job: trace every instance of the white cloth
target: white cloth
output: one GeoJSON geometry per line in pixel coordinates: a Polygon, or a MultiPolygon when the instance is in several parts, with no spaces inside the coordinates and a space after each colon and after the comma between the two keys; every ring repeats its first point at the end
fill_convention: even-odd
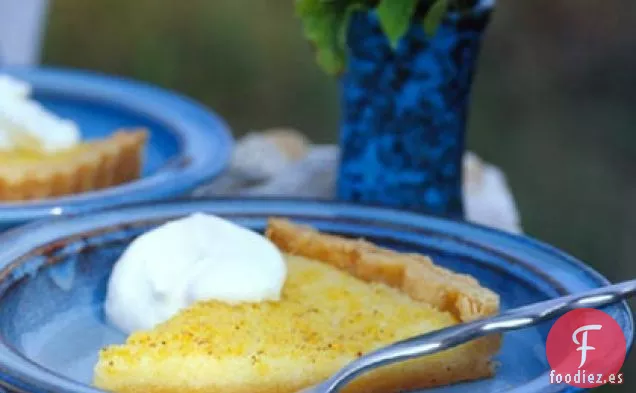
{"type": "MultiPolygon", "coordinates": [[[[196,195],[239,196],[271,196],[308,197],[328,199],[334,199],[339,153],[338,147],[331,145],[317,145],[309,146],[305,155],[299,160],[290,160],[284,150],[262,134],[251,133],[238,142],[229,170],[213,183],[197,190],[196,195]]],[[[516,204],[503,172],[495,166],[483,162],[476,154],[468,152],[464,158],[464,202],[467,221],[515,233],[522,232],[516,204]]]]}
{"type": "Polygon", "coordinates": [[[28,66],[38,64],[40,59],[41,43],[48,6],[48,0],[0,0],[0,65],[13,65],[28,66]]]}
{"type": "Polygon", "coordinates": [[[483,162],[475,153],[469,152],[464,157],[464,192],[463,199],[467,220],[476,223],[516,233],[522,233],[519,215],[515,201],[504,174],[497,166],[483,162]]]}

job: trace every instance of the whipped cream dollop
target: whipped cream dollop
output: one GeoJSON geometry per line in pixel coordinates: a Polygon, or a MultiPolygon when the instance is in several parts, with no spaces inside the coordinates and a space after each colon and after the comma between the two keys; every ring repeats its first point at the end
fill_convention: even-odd
{"type": "Polygon", "coordinates": [[[197,213],[190,216],[169,222],[141,235],[133,241],[115,265],[108,286],[105,307],[105,314],[113,324],[126,333],[149,329],[173,316],[180,310],[197,301],[214,300],[232,304],[249,302],[278,301],[288,272],[283,256],[276,246],[264,236],[223,219],[212,215],[197,213]]]}
{"type": "Polygon", "coordinates": [[[69,120],[58,117],[30,97],[32,90],[31,86],[27,83],[7,75],[0,74],[0,151],[17,149],[38,150],[49,152],[53,152],[70,148],[79,143],[81,137],[78,125],[69,120]]]}

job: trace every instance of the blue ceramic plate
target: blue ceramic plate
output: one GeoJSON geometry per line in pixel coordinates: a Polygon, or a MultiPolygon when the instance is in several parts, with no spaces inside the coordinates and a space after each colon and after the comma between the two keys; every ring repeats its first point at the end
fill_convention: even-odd
{"type": "Polygon", "coordinates": [[[84,72],[52,69],[0,68],[0,73],[8,73],[33,84],[35,98],[51,110],[78,123],[86,140],[105,137],[120,127],[146,127],[150,132],[142,178],[137,181],[109,189],[45,201],[22,203],[0,203],[0,230],[24,222],[49,216],[109,207],[124,203],[162,199],[183,194],[219,174],[229,161],[233,143],[228,127],[220,118],[198,104],[184,97],[147,85],[122,79],[84,72]]]}
{"type": "MultiPolygon", "coordinates": [[[[379,244],[400,250],[430,254],[439,264],[474,276],[501,295],[504,309],[608,284],[607,280],[577,260],[551,247],[532,240],[470,225],[386,209],[313,201],[221,199],[130,206],[111,211],[35,223],[9,232],[0,238],[0,383],[15,391],[37,392],[98,392],[88,386],[99,348],[107,344],[121,342],[126,338],[104,322],[102,307],[107,281],[113,264],[134,236],[164,221],[198,211],[222,215],[250,228],[262,230],[269,216],[282,216],[313,225],[325,231],[368,239],[379,244]]],[[[568,391],[566,386],[549,385],[544,344],[551,322],[506,335],[499,359],[502,365],[495,379],[435,389],[430,392],[444,393],[568,391]]],[[[626,303],[604,309],[622,325],[629,347],[633,337],[632,316],[626,303]]]]}

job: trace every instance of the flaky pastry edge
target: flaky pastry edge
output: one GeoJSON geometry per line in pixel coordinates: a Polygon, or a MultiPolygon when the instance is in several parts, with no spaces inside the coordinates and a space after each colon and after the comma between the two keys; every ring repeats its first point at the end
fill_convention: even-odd
{"type": "Polygon", "coordinates": [[[383,283],[400,290],[415,300],[427,303],[442,311],[450,312],[462,323],[494,315],[499,312],[500,302],[499,296],[491,290],[480,285],[474,277],[463,274],[459,274],[434,264],[430,258],[419,254],[402,253],[380,247],[362,239],[351,239],[320,232],[308,226],[296,224],[286,219],[278,218],[270,218],[265,234],[282,252],[321,261],[348,272],[355,277],[366,281],[383,283]]]}

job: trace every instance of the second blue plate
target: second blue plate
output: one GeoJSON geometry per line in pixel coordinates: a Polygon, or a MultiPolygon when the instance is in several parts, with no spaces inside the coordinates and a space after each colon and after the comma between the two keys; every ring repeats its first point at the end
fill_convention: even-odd
{"type": "Polygon", "coordinates": [[[83,139],[89,140],[104,137],[122,127],[146,127],[150,132],[142,178],[137,181],[113,188],[67,197],[35,202],[17,203],[0,203],[0,230],[36,219],[115,206],[124,203],[157,200],[184,194],[201,184],[212,179],[224,169],[231,156],[233,141],[229,129],[223,120],[210,111],[188,98],[154,87],[133,81],[86,72],[57,69],[37,68],[0,68],[0,73],[5,73],[33,84],[35,98],[46,107],[61,116],[77,122],[81,129],[83,139]]]}

